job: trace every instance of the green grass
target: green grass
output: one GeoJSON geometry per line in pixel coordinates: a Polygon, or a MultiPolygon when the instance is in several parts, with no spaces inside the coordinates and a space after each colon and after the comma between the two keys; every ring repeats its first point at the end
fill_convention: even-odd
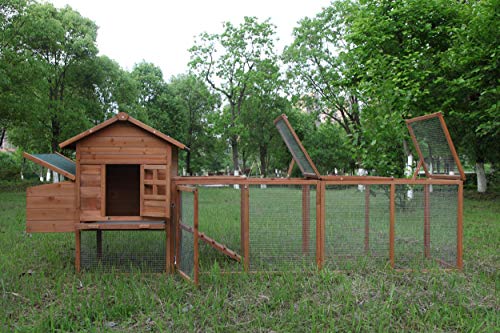
{"type": "MultiPolygon", "coordinates": [[[[221,274],[217,265],[209,266],[210,260],[206,260],[200,288],[196,288],[178,277],[159,274],[105,274],[95,273],[75,274],[73,267],[74,237],[68,234],[40,234],[28,235],[24,232],[25,218],[25,195],[21,193],[0,193],[0,331],[42,332],[59,331],[117,331],[121,332],[172,331],[289,332],[360,331],[438,331],[498,332],[500,326],[499,277],[500,219],[500,205],[497,196],[488,199],[472,198],[465,200],[464,215],[464,272],[446,272],[435,270],[428,272],[397,273],[382,264],[340,273],[326,269],[320,272],[308,270],[270,274],[221,274]]],[[[207,234],[216,233],[221,223],[210,226],[208,221],[229,221],[230,229],[239,227],[239,210],[223,208],[230,206],[238,207],[239,197],[226,193],[220,193],[221,198],[214,195],[200,196],[200,208],[220,205],[217,210],[200,218],[200,223],[207,234]]],[[[238,245],[238,239],[228,238],[224,241],[238,245]]]]}

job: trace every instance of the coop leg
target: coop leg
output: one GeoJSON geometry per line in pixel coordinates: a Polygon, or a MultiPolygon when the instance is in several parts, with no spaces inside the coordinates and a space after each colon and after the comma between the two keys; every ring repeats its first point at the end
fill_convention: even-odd
{"type": "Polygon", "coordinates": [[[102,259],[102,230],[97,230],[96,233],[97,252],[97,257],[98,261],[101,261],[102,259]]]}
{"type": "Polygon", "coordinates": [[[78,274],[80,272],[81,254],[81,232],[82,231],[78,230],[76,231],[75,232],[75,269],[78,274]]]}

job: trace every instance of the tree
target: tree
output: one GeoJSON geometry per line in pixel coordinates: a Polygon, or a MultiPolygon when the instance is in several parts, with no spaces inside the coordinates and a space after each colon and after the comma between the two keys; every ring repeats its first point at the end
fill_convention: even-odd
{"type": "MultiPolygon", "coordinates": [[[[313,18],[305,18],[299,22],[299,26],[294,29],[293,34],[295,38],[292,44],[287,47],[283,54],[283,59],[289,66],[289,76],[295,84],[295,93],[300,95],[302,99],[306,101],[312,97],[326,117],[341,126],[347,135],[355,151],[360,146],[361,134],[360,107],[358,97],[358,90],[357,79],[349,75],[353,64],[344,56],[349,50],[345,40],[349,27],[347,19],[355,9],[355,4],[350,1],[336,1],[313,18]]],[[[353,160],[357,160],[357,156],[353,156],[353,160]]]]}
{"type": "Polygon", "coordinates": [[[153,127],[167,134],[175,133],[176,137],[179,141],[184,141],[185,137],[184,135],[186,127],[186,115],[181,112],[176,104],[174,95],[164,80],[161,69],[153,64],[144,61],[135,65],[131,73],[131,75],[138,89],[137,102],[140,110],[136,116],[141,119],[153,127]]]}
{"type": "Polygon", "coordinates": [[[477,192],[487,192],[487,183],[484,164],[488,163],[497,164],[500,158],[500,154],[496,144],[500,141],[500,119],[499,102],[500,98],[499,77],[500,60],[498,56],[500,52],[498,10],[498,1],[486,0],[463,5],[464,24],[459,27],[457,32],[454,36],[454,43],[443,59],[442,64],[447,73],[447,99],[445,106],[451,119],[450,130],[459,146],[460,151],[464,152],[475,167],[477,178],[477,192]]]}
{"type": "Polygon", "coordinates": [[[224,32],[217,34],[202,33],[191,49],[191,59],[189,66],[200,76],[206,80],[211,87],[225,98],[229,105],[229,121],[226,134],[229,139],[232,150],[233,170],[239,170],[239,153],[238,149],[241,129],[241,124],[239,119],[241,115],[243,104],[253,81],[257,65],[263,60],[275,56],[273,37],[275,33],[275,27],[267,20],[261,23],[254,17],[245,17],[243,22],[238,27],[229,22],[223,23],[224,32]]]}
{"type": "Polygon", "coordinates": [[[208,118],[210,114],[214,112],[219,103],[218,96],[212,94],[203,81],[191,74],[181,74],[170,79],[169,86],[179,111],[185,115],[187,122],[186,133],[183,133],[184,143],[191,149],[185,153],[185,166],[188,175],[192,175],[206,167],[204,159],[210,147],[210,138],[208,132],[208,118]]]}
{"type": "Polygon", "coordinates": [[[294,32],[296,40],[285,52],[285,58],[292,66],[291,73],[304,82],[305,92],[312,91],[319,99],[330,118],[344,128],[350,140],[353,158],[365,168],[373,170],[379,174],[401,174],[404,163],[405,141],[408,135],[402,119],[427,113],[446,110],[448,82],[441,62],[454,43],[453,38],[464,22],[461,13],[464,3],[444,0],[365,1],[341,0],[334,2],[313,19],[304,19],[294,32]]]}
{"type": "Polygon", "coordinates": [[[94,22],[82,16],[68,6],[62,9],[56,9],[52,4],[39,4],[35,3],[27,8],[25,21],[20,30],[21,39],[23,48],[30,51],[36,61],[42,69],[42,74],[46,82],[46,108],[45,113],[39,115],[38,121],[49,128],[48,136],[51,151],[56,151],[64,128],[76,115],[65,111],[67,78],[75,65],[90,58],[94,57],[97,52],[96,43],[97,28],[94,22]]]}
{"type": "Polygon", "coordinates": [[[283,147],[279,144],[281,140],[275,127],[273,122],[275,118],[291,109],[291,104],[285,97],[281,96],[284,88],[285,82],[282,78],[278,65],[274,59],[267,59],[257,64],[253,84],[249,89],[249,93],[242,108],[241,115],[241,120],[243,127],[243,134],[241,142],[246,155],[255,155],[260,167],[260,174],[265,177],[270,174],[269,170],[270,160],[278,144],[281,149],[283,147]]]}
{"type": "Polygon", "coordinates": [[[24,19],[24,15],[27,5],[26,1],[22,0],[10,0],[0,3],[0,125],[0,143],[2,142],[8,128],[19,122],[27,109],[22,106],[31,105],[29,97],[33,94],[28,94],[26,87],[28,86],[32,75],[29,75],[17,65],[25,59],[19,51],[18,29],[23,26],[24,19]],[[16,98],[20,96],[25,98],[16,98]],[[23,103],[19,102],[23,99],[23,103]]]}

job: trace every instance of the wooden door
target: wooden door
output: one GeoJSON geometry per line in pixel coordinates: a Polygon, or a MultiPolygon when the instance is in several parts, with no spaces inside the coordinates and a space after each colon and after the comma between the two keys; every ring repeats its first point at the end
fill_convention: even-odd
{"type": "Polygon", "coordinates": [[[170,173],[168,165],[141,165],[140,180],[140,212],[141,216],[150,217],[157,217],[170,218],[170,173]]]}

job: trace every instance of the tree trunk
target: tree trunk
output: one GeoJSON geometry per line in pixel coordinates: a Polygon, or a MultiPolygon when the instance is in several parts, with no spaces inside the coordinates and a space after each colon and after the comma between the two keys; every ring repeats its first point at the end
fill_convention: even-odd
{"type": "Polygon", "coordinates": [[[485,193],[487,189],[487,184],[486,175],[484,167],[484,162],[476,162],[476,167],[475,165],[477,180],[477,192],[481,193],[485,193]]]}
{"type": "Polygon", "coordinates": [[[230,141],[232,149],[233,170],[234,171],[239,171],[239,162],[238,143],[238,138],[236,135],[232,135],[230,141]]]}
{"type": "Polygon", "coordinates": [[[0,133],[0,148],[4,147],[3,146],[3,142],[5,137],[6,129],[7,128],[2,128],[0,131],[1,135],[0,133]]]}
{"type": "Polygon", "coordinates": [[[265,146],[260,146],[259,151],[261,167],[260,169],[261,173],[262,176],[265,177],[267,176],[267,147],[265,146]]]}
{"type": "Polygon", "coordinates": [[[187,174],[190,176],[192,176],[191,163],[191,154],[190,150],[187,150],[186,155],[186,160],[185,158],[187,174]]]}

